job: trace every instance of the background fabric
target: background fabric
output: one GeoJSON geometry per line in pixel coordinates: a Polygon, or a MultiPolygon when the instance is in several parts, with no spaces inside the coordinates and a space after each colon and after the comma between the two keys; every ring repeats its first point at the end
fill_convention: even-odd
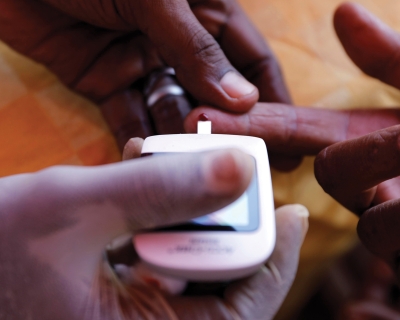
{"type": "MultiPolygon", "coordinates": [[[[118,161],[120,157],[115,141],[95,105],[68,90],[50,73],[41,66],[19,55],[0,42],[0,162],[0,176],[36,171],[49,166],[60,164],[83,165],[96,165],[118,161]]],[[[347,57],[335,35],[332,24],[333,11],[342,2],[337,0],[240,0],[241,4],[270,44],[280,61],[291,93],[296,105],[340,109],[377,106],[386,107],[397,107],[400,103],[400,92],[362,74],[347,57]]],[[[329,264],[340,255],[354,246],[357,241],[355,230],[357,218],[328,197],[318,185],[313,175],[313,158],[308,157],[298,169],[289,174],[272,172],[277,207],[286,203],[303,203],[310,211],[310,229],[302,250],[300,267],[295,284],[277,319],[290,318],[292,313],[307,300],[329,264]]],[[[394,28],[400,31],[400,2],[396,0],[359,0],[359,2],[394,28]]]]}

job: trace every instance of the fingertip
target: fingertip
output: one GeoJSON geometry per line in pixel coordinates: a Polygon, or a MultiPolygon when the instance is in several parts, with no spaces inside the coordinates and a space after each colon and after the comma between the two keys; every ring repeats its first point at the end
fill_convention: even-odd
{"type": "Polygon", "coordinates": [[[360,4],[348,1],[347,1],[340,4],[335,11],[334,15],[334,19],[344,17],[348,17],[349,13],[350,15],[358,8],[363,8],[360,4]]]}
{"type": "Polygon", "coordinates": [[[189,113],[184,123],[185,131],[188,133],[193,133],[197,132],[197,123],[201,114],[204,113],[207,115],[212,124],[212,133],[223,134],[249,135],[248,128],[247,114],[243,114],[231,113],[226,111],[220,110],[210,107],[198,107],[189,113]]]}
{"type": "Polygon", "coordinates": [[[206,157],[204,166],[205,180],[207,189],[214,194],[225,196],[239,196],[246,190],[252,178],[254,169],[254,160],[248,155],[238,150],[232,149],[224,150],[212,152],[206,157]]]}
{"type": "Polygon", "coordinates": [[[216,109],[214,109],[210,107],[197,107],[188,114],[184,121],[184,126],[185,132],[190,133],[196,133],[197,131],[197,123],[200,119],[201,122],[201,116],[202,114],[206,114],[208,118],[209,121],[214,122],[215,118],[214,114],[216,109]]]}
{"type": "Polygon", "coordinates": [[[326,193],[331,194],[335,189],[334,181],[331,177],[332,170],[330,170],[329,163],[330,147],[327,147],[318,153],[314,161],[314,175],[318,183],[326,193]]]}
{"type": "Polygon", "coordinates": [[[132,138],[125,144],[122,155],[122,159],[123,161],[133,159],[139,158],[141,156],[141,152],[144,141],[142,138],[132,138]]]}
{"type": "Polygon", "coordinates": [[[184,121],[184,129],[186,133],[196,133],[196,130],[198,118],[201,113],[198,112],[197,108],[188,113],[184,121]]]}
{"type": "Polygon", "coordinates": [[[398,79],[397,60],[393,60],[400,45],[400,36],[379,18],[359,4],[353,3],[345,3],[336,10],[334,18],[334,24],[336,33],[341,43],[348,55],[353,61],[363,72],[384,82],[399,87],[398,79]]]}
{"type": "Polygon", "coordinates": [[[277,222],[277,227],[283,223],[286,225],[292,225],[292,228],[285,227],[286,230],[292,230],[293,234],[298,234],[301,238],[300,244],[302,243],[308,230],[309,224],[309,213],[308,209],[304,206],[300,204],[291,204],[280,207],[276,210],[277,222]]]}
{"type": "Polygon", "coordinates": [[[361,5],[357,3],[351,2],[345,2],[339,6],[336,10],[334,14],[334,26],[337,33],[339,37],[347,33],[349,28],[358,28],[362,27],[366,20],[371,19],[373,16],[368,10],[361,5]]]}

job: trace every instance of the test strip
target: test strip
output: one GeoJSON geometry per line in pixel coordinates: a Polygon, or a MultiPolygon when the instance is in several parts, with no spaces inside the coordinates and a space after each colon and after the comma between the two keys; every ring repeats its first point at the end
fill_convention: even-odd
{"type": "Polygon", "coordinates": [[[198,121],[197,124],[197,133],[200,134],[211,134],[212,132],[212,125],[211,121],[198,121]]]}

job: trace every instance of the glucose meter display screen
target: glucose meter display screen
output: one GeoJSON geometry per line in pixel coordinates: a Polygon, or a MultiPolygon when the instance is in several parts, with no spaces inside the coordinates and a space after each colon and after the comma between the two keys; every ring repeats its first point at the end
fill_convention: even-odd
{"type": "MultiPolygon", "coordinates": [[[[256,169],[251,182],[245,193],[234,202],[227,206],[211,214],[194,219],[184,224],[160,229],[160,231],[203,231],[207,230],[224,231],[251,231],[256,230],[259,224],[259,210],[258,187],[256,169]]],[[[167,153],[154,153],[150,155],[164,155],[167,153]]]]}
{"type": "Polygon", "coordinates": [[[205,226],[223,226],[232,228],[233,230],[242,231],[248,231],[255,230],[258,225],[259,216],[258,203],[258,192],[256,175],[254,175],[251,184],[244,194],[231,204],[211,214],[197,218],[192,220],[193,223],[205,226]]]}

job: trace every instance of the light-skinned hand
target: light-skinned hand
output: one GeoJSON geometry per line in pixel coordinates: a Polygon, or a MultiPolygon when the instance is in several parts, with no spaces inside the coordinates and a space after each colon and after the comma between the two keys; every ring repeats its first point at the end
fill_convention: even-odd
{"type": "MultiPolygon", "coordinates": [[[[252,277],[234,283],[227,288],[224,298],[210,297],[184,297],[166,298],[146,288],[126,288],[116,277],[104,259],[104,247],[118,235],[125,233],[184,221],[216,210],[232,202],[243,193],[251,179],[253,171],[253,162],[247,155],[234,150],[205,153],[137,159],[117,164],[89,168],[77,167],[54,167],[35,173],[0,178],[1,201],[0,250],[0,318],[49,320],[60,319],[138,319],[150,316],[156,319],[176,318],[183,319],[231,319],[236,316],[245,319],[267,319],[273,316],[288,291],[295,274],[300,246],[307,228],[307,211],[301,206],[287,206],[277,211],[278,239],[276,249],[268,266],[252,277]]],[[[139,154],[140,141],[127,147],[126,157],[139,154]]]]}

